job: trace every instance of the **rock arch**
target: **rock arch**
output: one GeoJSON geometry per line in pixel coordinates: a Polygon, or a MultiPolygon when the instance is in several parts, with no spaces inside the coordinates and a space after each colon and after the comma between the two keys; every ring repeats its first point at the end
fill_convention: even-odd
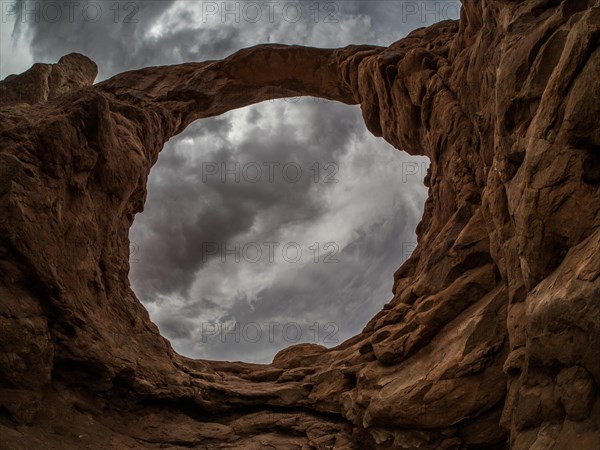
{"type": "Polygon", "coordinates": [[[223,60],[135,70],[95,85],[96,65],[82,55],[70,54],[54,65],[35,65],[29,72],[0,82],[0,232],[0,332],[3,357],[0,361],[2,434],[12,446],[76,448],[168,445],[205,448],[262,448],[268,444],[281,448],[505,448],[507,432],[515,450],[537,445],[592,447],[600,441],[597,388],[600,372],[596,351],[600,342],[600,263],[598,147],[600,139],[594,121],[600,114],[598,30],[600,10],[593,2],[464,2],[460,22],[443,22],[415,32],[388,47],[354,46],[333,50],[267,44],[243,50],[223,60]],[[394,297],[359,335],[331,350],[303,344],[280,352],[270,366],[193,360],[175,354],[128,286],[128,230],[144,202],[147,176],[165,141],[195,120],[259,101],[305,94],[360,105],[368,129],[401,150],[430,157],[429,196],[418,232],[419,245],[409,260],[394,274],[394,297]]]}

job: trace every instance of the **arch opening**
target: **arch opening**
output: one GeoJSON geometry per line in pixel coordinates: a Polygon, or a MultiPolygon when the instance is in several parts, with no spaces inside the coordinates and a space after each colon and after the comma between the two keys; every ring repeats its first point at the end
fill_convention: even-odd
{"type": "Polygon", "coordinates": [[[280,349],[299,343],[311,343],[332,347],[358,333],[391,297],[392,274],[410,254],[416,245],[415,228],[421,216],[427,193],[423,181],[428,165],[427,159],[399,152],[381,138],[374,137],[366,128],[359,107],[311,97],[268,101],[195,122],[165,146],[150,176],[145,211],[137,217],[131,230],[130,278],[133,288],[164,336],[168,338],[178,353],[195,358],[268,363],[280,349]]]}

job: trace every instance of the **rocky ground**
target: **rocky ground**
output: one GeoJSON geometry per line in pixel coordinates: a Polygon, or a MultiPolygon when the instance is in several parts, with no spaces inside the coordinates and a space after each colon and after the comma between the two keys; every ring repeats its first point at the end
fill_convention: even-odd
{"type": "Polygon", "coordinates": [[[223,60],[136,70],[94,85],[97,66],[83,55],[69,54],[55,64],[35,64],[29,71],[0,83],[0,447],[10,449],[126,448],[351,449],[600,449],[600,156],[600,1],[464,1],[459,22],[443,22],[417,31],[388,47],[354,46],[332,50],[266,44],[241,51],[223,60]],[[309,343],[284,349],[270,365],[193,360],[177,355],[152,322],[128,284],[129,228],[145,202],[147,177],[165,142],[195,120],[268,99],[306,94],[361,106],[368,130],[410,154],[428,156],[432,164],[426,179],[429,192],[413,255],[394,275],[393,298],[359,335],[331,350],[309,343]]]}

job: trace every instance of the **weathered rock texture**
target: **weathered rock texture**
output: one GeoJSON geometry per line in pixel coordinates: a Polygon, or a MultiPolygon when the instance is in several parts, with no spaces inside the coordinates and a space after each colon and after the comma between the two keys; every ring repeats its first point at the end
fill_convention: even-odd
{"type": "Polygon", "coordinates": [[[125,73],[93,86],[96,65],[82,55],[68,55],[54,65],[36,65],[28,72],[1,82],[0,161],[0,438],[2,448],[52,449],[81,448],[379,448],[600,449],[600,127],[600,3],[596,1],[504,0],[464,1],[460,22],[444,22],[416,32],[389,47],[355,46],[334,50],[268,45],[243,50],[224,60],[146,69],[125,73]],[[359,335],[333,349],[303,344],[280,352],[271,365],[199,361],[177,356],[149,318],[128,284],[128,230],[145,201],[147,176],[165,142],[195,120],[267,99],[308,94],[361,106],[368,129],[403,151],[430,157],[429,193],[414,255],[396,272],[393,298],[359,335]]]}

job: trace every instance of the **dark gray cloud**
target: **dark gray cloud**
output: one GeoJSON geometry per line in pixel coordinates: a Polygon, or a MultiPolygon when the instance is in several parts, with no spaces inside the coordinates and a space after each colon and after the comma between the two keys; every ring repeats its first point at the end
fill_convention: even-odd
{"type": "Polygon", "coordinates": [[[404,259],[404,239],[412,233],[412,226],[416,225],[414,212],[400,207],[392,216],[359,230],[355,239],[336,255],[337,263],[308,264],[300,268],[290,267],[284,277],[271,287],[258,292],[257,296],[260,300],[250,304],[244,301],[237,301],[218,322],[222,326],[216,334],[214,329],[191,321],[182,327],[187,330],[186,343],[191,346],[190,351],[207,358],[237,359],[241,353],[248,359],[260,361],[265,347],[270,349],[270,355],[292,343],[312,342],[330,346],[339,343],[355,334],[389,300],[391,285],[390,268],[398,267],[404,259]],[[260,330],[261,338],[259,342],[253,342],[255,336],[246,331],[260,330]],[[239,341],[235,347],[230,344],[235,336],[239,341]],[[275,333],[271,340],[269,335],[270,329],[275,333]],[[230,324],[239,324],[237,330],[230,324]],[[226,331],[237,331],[237,335],[226,331]]]}
{"type": "Polygon", "coordinates": [[[347,144],[361,120],[357,112],[341,104],[304,101],[281,102],[259,109],[250,109],[246,118],[236,125],[244,128],[243,140],[236,144],[228,140],[227,133],[233,130],[228,116],[201,121],[187,132],[166,145],[150,178],[148,199],[143,217],[131,238],[136,243],[136,258],[145,262],[132,267],[132,277],[142,298],[150,302],[158,295],[173,293],[186,296],[197,271],[210,259],[215,257],[214,246],[220,247],[251,229],[260,215],[262,233],[268,235],[289,223],[299,223],[317,220],[327,207],[319,197],[315,184],[315,166],[322,170],[345,152],[347,144]],[[296,125],[294,118],[286,118],[285,111],[292,109],[298,118],[323,114],[323,120],[308,126],[296,125]],[[269,118],[260,113],[270,106],[284,113],[269,118]]]}
{"type": "MultiPolygon", "coordinates": [[[[321,105],[305,100],[294,104],[276,103],[256,106],[258,113],[269,126],[266,136],[262,121],[237,122],[234,128],[241,128],[244,137],[239,147],[205,151],[231,161],[249,154],[254,161],[298,161],[303,167],[334,162],[337,166],[336,183],[315,183],[311,171],[305,183],[287,183],[281,179],[269,184],[264,177],[262,183],[232,182],[221,183],[219,178],[189,186],[200,191],[213,190],[232,201],[226,207],[241,208],[252,204],[246,213],[248,227],[220,244],[231,248],[257,242],[266,254],[265,242],[277,242],[276,261],[252,262],[253,256],[245,258],[241,249],[230,255],[213,255],[205,260],[197,252],[192,277],[185,293],[155,296],[156,311],[153,316],[164,334],[170,337],[177,348],[187,354],[209,358],[268,360],[278,350],[296,341],[293,333],[298,326],[302,331],[300,342],[317,342],[331,346],[355,334],[390,297],[392,274],[415,245],[414,232],[426,194],[420,178],[426,165],[424,159],[409,157],[367,133],[358,109],[336,104],[321,105]],[[301,117],[311,117],[319,111],[332,120],[322,120],[311,128],[309,123],[297,134],[286,120],[282,109],[294,110],[301,117]],[[278,252],[288,242],[302,246],[303,258],[296,263],[285,261],[278,252]],[[263,335],[257,343],[244,338],[244,326],[254,332],[257,326],[263,335]],[[335,263],[324,263],[328,243],[336,244],[335,263]],[[269,339],[269,323],[277,323],[273,339],[269,339]],[[319,244],[319,262],[314,262],[314,242],[319,244]],[[268,119],[271,108],[279,119],[274,124],[268,119]],[[284,325],[290,327],[292,340],[283,335],[284,325]],[[321,327],[320,336],[314,336],[315,321],[321,327]],[[240,190],[246,192],[240,198],[235,195],[240,190]],[[334,329],[333,339],[325,340],[334,329]]],[[[164,194],[167,190],[153,184],[159,177],[151,178],[148,203],[164,211],[166,201],[154,200],[154,192],[164,194]]],[[[169,274],[164,255],[157,254],[155,268],[160,278],[169,274]]],[[[133,279],[150,280],[149,276],[139,276],[137,272],[153,266],[146,263],[133,266],[133,279]]],[[[211,231],[203,230],[214,242],[221,232],[218,227],[211,231]]],[[[220,143],[204,131],[202,141],[220,143]]],[[[133,230],[132,237],[149,223],[144,218],[140,227],[133,230]]],[[[193,211],[197,203],[192,200],[184,210],[193,211]]],[[[173,176],[173,187],[186,178],[173,176]]],[[[140,294],[142,286],[138,280],[135,290],[140,294]]],[[[181,270],[181,266],[173,263],[172,270],[181,270]]],[[[185,241],[193,241],[199,237],[188,236],[185,241]]],[[[174,246],[175,240],[164,237],[174,246]]]]}
{"type": "MultiPolygon", "coordinates": [[[[405,35],[412,30],[440,20],[456,18],[459,5],[458,1],[431,1],[381,0],[339,1],[317,0],[255,2],[243,0],[227,1],[175,0],[80,0],[73,2],[50,0],[17,0],[2,2],[3,39],[8,38],[8,24],[14,23],[12,38],[25,35],[34,61],[53,62],[68,52],[81,52],[99,63],[99,80],[120,72],[150,65],[172,64],[189,61],[222,58],[240,48],[267,42],[294,43],[324,47],[336,47],[354,43],[372,43],[387,45],[405,35]]],[[[11,59],[6,45],[3,49],[5,59],[11,59]]],[[[9,62],[9,67],[18,67],[18,63],[9,62]]],[[[31,59],[23,55],[24,62],[31,59]]]]}
{"type": "MultiPolygon", "coordinates": [[[[167,144],[150,176],[145,211],[137,217],[129,237],[134,243],[130,277],[135,291],[163,333],[178,351],[190,356],[268,362],[277,350],[295,342],[316,342],[331,346],[357,333],[391,296],[392,275],[414,246],[415,231],[427,192],[421,182],[426,162],[398,151],[367,133],[358,108],[307,98],[267,102],[194,123],[167,144]],[[303,251],[298,262],[281,252],[285,248],[303,251]],[[222,178],[223,167],[235,171],[222,178]],[[303,173],[295,180],[298,166],[303,173]],[[263,254],[255,262],[258,248],[263,254]]],[[[241,48],[268,42],[334,47],[357,43],[387,45],[419,27],[446,18],[456,18],[458,2],[358,1],[331,1],[271,2],[271,12],[263,6],[259,21],[249,2],[157,1],[127,2],[80,1],[71,21],[64,6],[61,20],[50,20],[51,2],[27,2],[30,14],[23,16],[9,8],[10,18],[20,18],[11,35],[3,27],[0,51],[0,76],[26,69],[32,60],[52,62],[73,50],[88,55],[99,64],[101,80],[122,71],[147,66],[221,58],[241,48]],[[7,36],[19,53],[8,53],[7,36]],[[32,20],[34,8],[39,8],[40,20],[32,20]],[[97,10],[102,14],[92,21],[97,10]]]]}

